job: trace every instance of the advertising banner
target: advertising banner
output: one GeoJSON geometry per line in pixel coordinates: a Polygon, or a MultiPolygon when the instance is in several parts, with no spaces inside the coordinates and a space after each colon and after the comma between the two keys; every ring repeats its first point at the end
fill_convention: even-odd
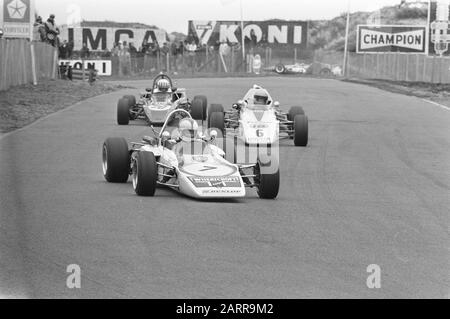
{"type": "Polygon", "coordinates": [[[91,51],[99,51],[112,50],[114,43],[121,41],[125,41],[128,43],[133,43],[137,48],[141,46],[144,40],[148,43],[157,43],[161,46],[168,41],[166,32],[164,30],[152,29],[124,28],[111,28],[89,27],[77,27],[75,28],[61,27],[60,41],[66,40],[74,43],[74,50],[80,50],[85,42],[91,51]]]}
{"type": "MultiPolygon", "coordinates": [[[[248,21],[244,22],[244,33],[246,41],[252,41],[256,44],[262,44],[270,46],[290,45],[300,48],[307,48],[308,27],[308,23],[304,21],[285,21],[275,20],[273,21],[248,21]]],[[[225,42],[230,44],[242,42],[241,21],[189,21],[189,37],[194,39],[199,44],[205,44],[211,46],[216,44],[225,42]]]]}
{"type": "Polygon", "coordinates": [[[427,47],[427,30],[426,26],[384,25],[377,26],[371,25],[358,25],[357,34],[357,53],[378,53],[382,52],[419,53],[425,54],[427,47]]]}
{"type": "Polygon", "coordinates": [[[449,45],[450,43],[450,0],[440,0],[438,1],[431,1],[430,10],[430,36],[429,55],[450,55],[449,45]]]}
{"type": "Polygon", "coordinates": [[[5,38],[25,38],[32,39],[33,34],[34,6],[34,0],[0,0],[0,28],[3,30],[5,38]]]}
{"type": "MultiPolygon", "coordinates": [[[[112,64],[111,60],[85,60],[84,63],[84,67],[86,70],[89,69],[94,69],[98,71],[97,75],[102,76],[111,76],[112,74],[112,64]]],[[[62,65],[67,65],[77,69],[82,69],[82,60],[59,60],[59,64],[62,65]]]]}

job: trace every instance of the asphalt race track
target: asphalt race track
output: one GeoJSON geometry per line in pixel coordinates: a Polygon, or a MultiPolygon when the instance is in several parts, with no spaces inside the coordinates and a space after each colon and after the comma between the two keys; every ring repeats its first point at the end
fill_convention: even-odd
{"type": "MultiPolygon", "coordinates": [[[[449,298],[450,112],[415,98],[386,92],[374,88],[331,80],[284,78],[178,80],[178,86],[187,88],[190,96],[206,94],[210,103],[222,103],[227,106],[239,99],[255,82],[267,88],[286,110],[293,105],[302,105],[310,119],[310,145],[306,148],[294,148],[292,141],[281,142],[281,193],[276,201],[261,201],[253,190],[242,200],[201,202],[159,188],[155,198],[138,198],[130,185],[114,185],[105,183],[101,170],[101,146],[106,137],[124,136],[130,141],[139,141],[141,136],[150,134],[150,129],[142,124],[119,127],[116,123],[116,101],[121,96],[139,90],[128,90],[91,99],[0,139],[0,295],[9,297],[118,298],[345,298],[449,298]],[[81,268],[81,289],[70,290],[66,286],[66,266],[77,263],[81,268]],[[371,263],[381,266],[381,289],[369,289],[366,284],[367,268],[371,263]]],[[[149,82],[123,83],[143,89],[149,82]]]]}

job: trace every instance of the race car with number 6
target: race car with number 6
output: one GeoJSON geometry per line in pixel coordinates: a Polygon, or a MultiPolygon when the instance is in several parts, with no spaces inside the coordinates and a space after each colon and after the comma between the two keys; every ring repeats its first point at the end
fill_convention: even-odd
{"type": "Polygon", "coordinates": [[[242,100],[233,105],[231,111],[225,111],[221,104],[212,104],[208,109],[208,116],[207,123],[209,128],[214,128],[220,130],[225,135],[232,134],[237,138],[243,141],[246,145],[272,145],[282,138],[286,138],[293,139],[295,146],[307,147],[309,136],[308,118],[301,106],[292,106],[288,112],[281,111],[279,103],[272,98],[267,90],[257,85],[252,88],[249,90],[242,100]]]}

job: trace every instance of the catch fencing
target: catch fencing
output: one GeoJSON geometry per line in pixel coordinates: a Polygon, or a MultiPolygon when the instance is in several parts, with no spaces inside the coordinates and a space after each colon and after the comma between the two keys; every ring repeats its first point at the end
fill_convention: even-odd
{"type": "Polygon", "coordinates": [[[45,79],[56,79],[58,74],[57,65],[57,52],[54,47],[44,43],[38,42],[29,43],[31,41],[20,39],[0,39],[0,90],[6,90],[13,86],[31,83],[45,79]],[[36,73],[36,79],[33,75],[33,63],[36,73]],[[34,50],[34,64],[32,55],[34,50]]]}
{"type": "Polygon", "coordinates": [[[429,56],[421,54],[378,53],[380,54],[350,54],[348,64],[348,77],[354,77],[366,79],[376,79],[396,81],[437,83],[446,84],[450,84],[450,57],[429,56]]]}

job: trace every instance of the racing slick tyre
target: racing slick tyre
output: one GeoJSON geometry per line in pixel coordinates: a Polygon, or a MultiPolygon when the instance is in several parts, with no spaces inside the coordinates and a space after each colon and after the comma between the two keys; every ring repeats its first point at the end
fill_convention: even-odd
{"type": "Polygon", "coordinates": [[[300,115],[305,115],[305,112],[302,107],[298,106],[294,106],[290,108],[288,115],[288,120],[290,121],[294,121],[295,117],[295,116],[300,115]]]}
{"type": "Polygon", "coordinates": [[[130,120],[130,103],[128,99],[127,98],[123,98],[119,100],[117,108],[117,121],[119,125],[128,125],[130,120]]]}
{"type": "Polygon", "coordinates": [[[202,121],[206,120],[207,114],[207,98],[204,96],[195,96],[193,101],[192,104],[191,114],[193,118],[193,119],[202,121]]]}
{"type": "Polygon", "coordinates": [[[210,127],[210,123],[211,115],[216,112],[223,113],[224,113],[224,107],[220,104],[211,104],[207,111],[207,115],[208,127],[210,127]]]}
{"type": "Polygon", "coordinates": [[[102,156],[103,162],[103,174],[106,180],[111,183],[125,183],[128,181],[130,164],[130,157],[127,143],[125,139],[121,138],[108,138],[105,142],[103,146],[102,156]]]}
{"type": "Polygon", "coordinates": [[[213,113],[212,113],[210,118],[209,121],[209,128],[211,129],[215,129],[219,131],[218,133],[221,133],[221,137],[225,137],[225,126],[224,113],[219,112],[215,112],[213,113]]]}
{"type": "Polygon", "coordinates": [[[122,98],[128,99],[130,108],[136,105],[136,97],[132,95],[127,95],[122,98]]]}
{"type": "Polygon", "coordinates": [[[275,72],[279,74],[284,74],[286,70],[286,67],[281,63],[275,66],[275,72]]]}
{"type": "Polygon", "coordinates": [[[157,185],[158,172],[157,171],[157,163],[154,154],[150,152],[139,152],[132,166],[132,175],[133,187],[135,191],[138,196],[154,196],[157,185]]]}
{"type": "Polygon", "coordinates": [[[308,144],[308,129],[309,131],[308,124],[308,120],[307,116],[303,115],[297,115],[294,119],[294,142],[295,146],[306,147],[308,144]]]}
{"type": "Polygon", "coordinates": [[[278,162],[274,159],[268,159],[268,161],[262,161],[259,158],[255,169],[255,173],[257,180],[258,185],[257,190],[258,196],[263,199],[274,199],[278,196],[280,184],[280,175],[278,162]]]}
{"type": "Polygon", "coordinates": [[[331,69],[327,68],[324,68],[320,70],[319,75],[322,76],[327,76],[327,77],[332,75],[332,73],[331,69]]]}

